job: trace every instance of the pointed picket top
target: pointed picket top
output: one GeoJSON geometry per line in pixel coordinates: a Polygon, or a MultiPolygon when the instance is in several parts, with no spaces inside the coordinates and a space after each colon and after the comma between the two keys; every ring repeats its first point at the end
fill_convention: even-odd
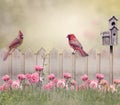
{"type": "Polygon", "coordinates": [[[12,56],[16,58],[20,58],[22,55],[21,51],[19,49],[15,49],[12,53],[12,56]]]}
{"type": "Polygon", "coordinates": [[[120,48],[115,48],[114,51],[113,56],[118,58],[119,60],[120,54],[120,48]]]}
{"type": "Polygon", "coordinates": [[[29,58],[30,56],[30,58],[34,56],[34,55],[33,51],[29,48],[28,48],[25,53],[25,57],[29,58]]]}
{"type": "Polygon", "coordinates": [[[68,57],[72,56],[72,51],[70,50],[64,50],[63,52],[63,56],[68,57]]]}
{"type": "Polygon", "coordinates": [[[104,48],[101,52],[101,56],[104,58],[105,57],[109,57],[109,52],[105,49],[104,48]]]}
{"type": "Polygon", "coordinates": [[[97,51],[95,49],[91,49],[88,51],[89,55],[95,55],[97,51]]]}
{"type": "Polygon", "coordinates": [[[38,49],[37,55],[41,56],[43,58],[47,57],[46,56],[46,50],[42,47],[39,51],[38,49]]]}
{"type": "Polygon", "coordinates": [[[58,50],[55,48],[54,48],[50,51],[50,55],[56,57],[54,56],[58,56],[58,50]]]}
{"type": "Polygon", "coordinates": [[[96,51],[94,49],[90,49],[92,50],[89,50],[88,55],[91,56],[96,57],[96,51]]]}

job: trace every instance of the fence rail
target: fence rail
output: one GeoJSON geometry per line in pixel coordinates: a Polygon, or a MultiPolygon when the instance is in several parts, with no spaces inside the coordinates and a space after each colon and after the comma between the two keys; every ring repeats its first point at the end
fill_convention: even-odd
{"type": "MultiPolygon", "coordinates": [[[[90,51],[88,57],[82,57],[78,55],[80,54],[74,55],[72,55],[70,50],[65,50],[61,53],[59,53],[59,51],[55,49],[52,49],[48,54],[44,48],[41,48],[35,55],[31,49],[27,49],[25,53],[21,53],[20,51],[16,49],[13,53],[9,55],[8,59],[5,61],[3,61],[3,57],[6,51],[6,49],[1,49],[0,52],[0,76],[2,76],[6,74],[8,74],[12,77],[14,78],[17,74],[22,73],[31,73],[35,71],[34,68],[35,65],[44,65],[44,69],[46,73],[54,73],[56,76],[61,78],[64,72],[69,72],[71,73],[73,78],[79,81],[80,81],[80,76],[87,73],[90,79],[95,79],[95,74],[98,73],[103,73],[105,77],[105,79],[109,81],[111,77],[110,76],[110,60],[109,51],[104,50],[100,53],[97,53],[93,50],[90,51]]],[[[117,78],[119,79],[120,77],[120,50],[115,50],[113,56],[113,70],[112,74],[114,79],[117,78]]]]}

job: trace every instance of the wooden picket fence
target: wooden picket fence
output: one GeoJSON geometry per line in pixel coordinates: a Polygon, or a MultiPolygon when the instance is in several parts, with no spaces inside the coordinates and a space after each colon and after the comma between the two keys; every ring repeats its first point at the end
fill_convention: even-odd
{"type": "Polygon", "coordinates": [[[95,79],[96,72],[97,73],[103,73],[105,77],[105,79],[109,81],[111,78],[110,74],[111,75],[113,75],[113,78],[120,78],[120,50],[114,51],[113,58],[113,72],[109,71],[111,70],[110,61],[109,50],[104,50],[100,52],[102,53],[97,53],[93,50],[90,50],[89,52],[89,56],[87,57],[82,57],[78,55],[80,54],[73,55],[71,51],[67,50],[64,50],[64,51],[60,53],[57,49],[52,49],[48,54],[44,48],[42,48],[36,53],[34,53],[31,49],[27,49],[25,53],[23,53],[16,49],[13,53],[9,55],[8,59],[5,61],[3,61],[3,57],[6,51],[6,49],[5,48],[0,50],[0,77],[6,74],[9,74],[13,79],[17,74],[22,73],[32,73],[36,70],[34,69],[35,65],[44,65],[44,70],[47,74],[52,73],[54,73],[58,78],[62,78],[63,74],[63,73],[67,72],[71,73],[73,78],[78,81],[80,81],[80,76],[84,74],[86,74],[88,75],[90,79],[95,79]]]}

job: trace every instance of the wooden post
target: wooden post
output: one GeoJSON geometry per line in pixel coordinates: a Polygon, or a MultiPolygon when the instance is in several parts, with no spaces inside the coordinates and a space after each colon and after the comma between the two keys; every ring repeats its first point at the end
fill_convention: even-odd
{"type": "Polygon", "coordinates": [[[110,73],[109,71],[110,75],[109,73],[109,79],[110,83],[113,83],[113,46],[110,46],[110,73]]]}
{"type": "Polygon", "coordinates": [[[51,60],[50,62],[50,53],[48,53],[48,74],[52,73],[51,72],[50,65],[51,60]]]}
{"type": "Polygon", "coordinates": [[[76,79],[76,55],[74,54],[72,54],[72,68],[73,66],[72,71],[72,75],[75,81],[76,79]]]}
{"type": "Polygon", "coordinates": [[[86,73],[88,76],[88,56],[85,58],[87,59],[86,62],[86,73]]]}
{"type": "Polygon", "coordinates": [[[9,70],[10,74],[10,77],[13,78],[12,67],[12,54],[8,55],[10,56],[10,72],[9,70]]]}
{"type": "Polygon", "coordinates": [[[63,53],[60,53],[59,56],[59,77],[63,78],[63,53]]]}
{"type": "Polygon", "coordinates": [[[98,68],[97,72],[100,73],[101,73],[101,53],[96,54],[98,55],[98,59],[97,70],[98,68]]]}
{"type": "Polygon", "coordinates": [[[23,54],[23,73],[25,74],[26,73],[25,70],[25,54],[23,52],[22,56],[23,54]]]}

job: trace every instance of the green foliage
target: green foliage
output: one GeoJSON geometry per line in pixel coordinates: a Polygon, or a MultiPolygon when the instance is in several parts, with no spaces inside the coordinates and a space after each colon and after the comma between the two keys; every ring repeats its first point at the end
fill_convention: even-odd
{"type": "Polygon", "coordinates": [[[20,90],[8,91],[4,91],[0,93],[0,103],[3,105],[119,105],[120,101],[120,97],[119,93],[113,93],[107,92],[105,93],[99,92],[96,90],[82,90],[78,91],[66,90],[57,90],[45,91],[28,89],[26,90],[20,90]]]}

